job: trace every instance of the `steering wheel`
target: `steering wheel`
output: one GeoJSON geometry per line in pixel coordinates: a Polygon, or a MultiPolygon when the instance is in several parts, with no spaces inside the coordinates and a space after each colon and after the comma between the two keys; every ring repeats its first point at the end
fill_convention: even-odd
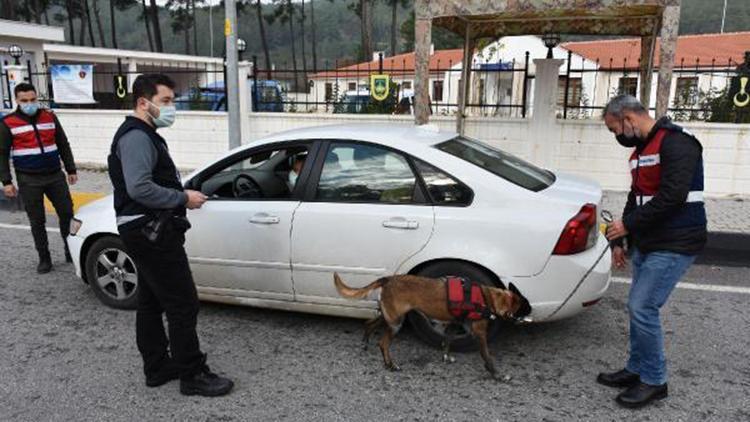
{"type": "Polygon", "coordinates": [[[234,179],[232,185],[232,190],[235,198],[262,198],[264,195],[258,183],[249,176],[245,174],[239,174],[234,179]]]}

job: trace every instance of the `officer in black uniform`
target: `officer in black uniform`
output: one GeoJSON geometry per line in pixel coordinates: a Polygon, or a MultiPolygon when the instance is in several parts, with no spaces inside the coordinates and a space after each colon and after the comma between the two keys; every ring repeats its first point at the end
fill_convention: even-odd
{"type": "Polygon", "coordinates": [[[180,392],[187,395],[220,396],[228,393],[233,387],[232,381],[211,372],[205,362],[206,358],[200,349],[196,328],[199,305],[197,294],[184,247],[185,233],[190,227],[185,210],[200,208],[207,198],[200,192],[183,189],[176,166],[170,156],[166,141],[157,133],[157,129],[170,126],[175,121],[174,82],[165,75],[149,74],[139,76],[133,83],[134,113],[128,116],[115,134],[108,160],[110,178],[114,188],[114,202],[119,233],[138,270],[138,300],[136,324],[137,344],[143,359],[147,386],[155,387],[180,377],[180,392]],[[170,337],[166,336],[162,320],[162,313],[166,313],[170,337]]]}

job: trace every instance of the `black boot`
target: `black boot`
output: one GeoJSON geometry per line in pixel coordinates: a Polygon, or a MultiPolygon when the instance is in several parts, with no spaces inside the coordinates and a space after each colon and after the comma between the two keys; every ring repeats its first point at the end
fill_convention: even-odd
{"type": "Polygon", "coordinates": [[[597,378],[597,382],[604,385],[617,388],[630,387],[640,382],[640,378],[638,374],[631,373],[625,369],[611,373],[600,373],[597,378]]]}
{"type": "Polygon", "coordinates": [[[640,382],[617,396],[616,401],[622,406],[630,408],[636,408],[644,406],[653,401],[665,398],[668,396],[668,388],[666,383],[661,385],[651,385],[640,382]]]}
{"type": "Polygon", "coordinates": [[[146,385],[149,387],[157,387],[167,383],[167,382],[178,379],[179,375],[179,368],[169,359],[158,371],[152,374],[146,375],[146,385]]]}
{"type": "Polygon", "coordinates": [[[44,274],[48,273],[52,270],[52,266],[51,257],[49,251],[45,250],[46,251],[39,251],[39,263],[37,267],[37,272],[40,274],[44,274]]]}
{"type": "Polygon", "coordinates": [[[180,392],[184,395],[199,395],[208,397],[212,397],[225,395],[230,392],[234,385],[230,379],[219,376],[211,372],[207,365],[203,365],[200,371],[191,377],[186,379],[181,379],[180,384],[180,392]]]}

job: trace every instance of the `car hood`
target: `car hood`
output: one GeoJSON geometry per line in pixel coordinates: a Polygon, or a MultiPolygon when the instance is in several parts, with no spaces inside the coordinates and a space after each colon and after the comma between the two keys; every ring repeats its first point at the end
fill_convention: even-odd
{"type": "Polygon", "coordinates": [[[75,216],[78,219],[82,221],[82,226],[79,233],[83,237],[95,233],[117,233],[117,228],[116,219],[113,202],[113,195],[109,195],[89,203],[79,208],[75,216]]]}

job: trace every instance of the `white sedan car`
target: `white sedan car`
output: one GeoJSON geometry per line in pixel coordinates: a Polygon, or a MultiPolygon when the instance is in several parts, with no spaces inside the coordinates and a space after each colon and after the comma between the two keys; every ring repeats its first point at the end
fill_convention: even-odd
{"type": "MultiPolygon", "coordinates": [[[[201,300],[360,318],[374,317],[377,311],[376,296],[364,301],[347,300],[337,295],[332,276],[337,271],[349,285],[361,286],[383,275],[409,273],[432,277],[455,275],[498,287],[514,283],[532,305],[532,321],[544,321],[573,316],[602,297],[609,285],[611,263],[606,241],[599,232],[598,208],[602,197],[601,188],[594,181],[541,169],[491,146],[458,134],[411,126],[343,125],[306,128],[277,134],[230,151],[224,157],[188,176],[184,187],[201,191],[211,198],[201,209],[189,211],[192,228],[187,234],[186,249],[201,300]]],[[[79,209],[69,242],[78,275],[84,279],[107,306],[134,308],[138,283],[137,269],[119,240],[111,196],[79,209]]],[[[444,326],[415,313],[410,318],[420,336],[431,344],[440,344],[444,326]]],[[[457,337],[456,349],[470,345],[468,336],[457,337]]]]}

